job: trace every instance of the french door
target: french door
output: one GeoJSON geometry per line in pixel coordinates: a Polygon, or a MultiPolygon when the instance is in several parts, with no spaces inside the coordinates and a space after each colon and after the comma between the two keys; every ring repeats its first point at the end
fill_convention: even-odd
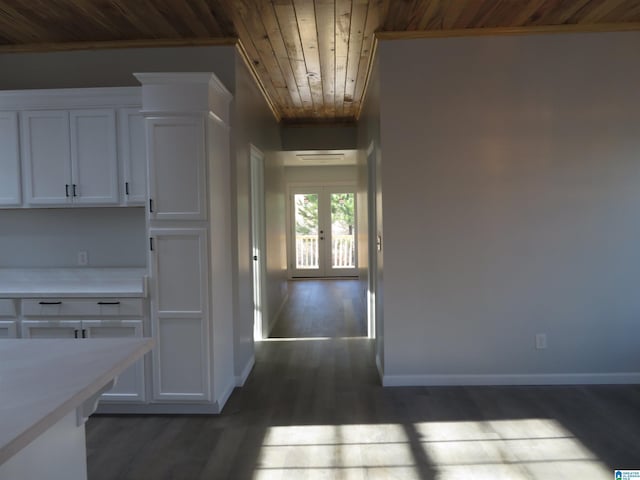
{"type": "Polygon", "coordinates": [[[332,186],[316,187],[311,186],[290,188],[290,222],[291,228],[290,257],[291,277],[336,277],[357,275],[356,196],[355,188],[350,186],[332,186]]]}

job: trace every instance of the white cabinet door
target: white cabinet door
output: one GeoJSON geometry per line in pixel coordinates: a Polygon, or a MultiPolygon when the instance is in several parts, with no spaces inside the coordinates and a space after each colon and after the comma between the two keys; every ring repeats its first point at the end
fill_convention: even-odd
{"type": "Polygon", "coordinates": [[[52,320],[23,320],[21,327],[22,338],[81,338],[82,321],[52,320]]]}
{"type": "Polygon", "coordinates": [[[17,338],[16,321],[14,320],[0,320],[0,339],[5,338],[17,338]]]}
{"type": "Polygon", "coordinates": [[[119,114],[120,136],[119,134],[120,153],[122,160],[123,175],[121,187],[124,192],[125,205],[144,205],[147,198],[146,138],[144,117],[139,108],[120,109],[119,114]]]}
{"type": "Polygon", "coordinates": [[[115,111],[110,109],[98,109],[96,110],[75,110],[70,112],[70,130],[72,177],[72,194],[74,203],[83,204],[119,204],[116,140],[115,111]]]}
{"type": "Polygon", "coordinates": [[[147,140],[149,168],[149,190],[150,202],[149,209],[151,218],[157,220],[206,220],[205,126],[203,116],[176,116],[174,117],[159,117],[147,118],[147,140]]]}
{"type": "MultiPolygon", "coordinates": [[[[112,401],[125,401],[129,402],[133,401],[138,402],[145,400],[144,367],[144,359],[140,359],[120,375],[117,380],[116,385],[110,390],[101,395],[101,400],[112,401]]],[[[143,335],[143,325],[141,320],[84,320],[82,323],[83,334],[88,338],[141,338],[143,335]]]]}
{"type": "Polygon", "coordinates": [[[30,205],[65,205],[71,202],[72,187],[69,142],[69,117],[67,111],[29,111],[21,113],[21,124],[25,195],[26,203],[30,205]]]}
{"type": "Polygon", "coordinates": [[[158,344],[153,351],[154,389],[154,399],[161,401],[188,400],[201,401],[210,399],[208,337],[208,266],[206,229],[198,228],[183,229],[151,229],[153,249],[151,255],[152,303],[152,330],[158,344]]]}
{"type": "Polygon", "coordinates": [[[0,206],[16,206],[21,204],[20,168],[19,145],[18,130],[17,113],[13,112],[0,112],[0,206]]]}

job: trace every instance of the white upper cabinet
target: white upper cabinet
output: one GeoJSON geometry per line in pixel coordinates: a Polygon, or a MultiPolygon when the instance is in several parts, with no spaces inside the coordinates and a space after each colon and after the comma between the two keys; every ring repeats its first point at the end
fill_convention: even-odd
{"type": "Polygon", "coordinates": [[[21,204],[20,168],[19,145],[17,113],[13,112],[0,112],[0,206],[16,206],[21,204]]]}
{"type": "Polygon", "coordinates": [[[26,202],[30,205],[61,205],[71,203],[72,190],[69,133],[69,119],[67,111],[47,110],[49,111],[27,111],[21,113],[22,149],[23,154],[25,197],[26,202]]]}
{"type": "Polygon", "coordinates": [[[149,210],[151,218],[157,220],[206,220],[205,161],[205,136],[204,119],[202,115],[187,116],[155,117],[147,118],[147,145],[149,149],[149,210]]]}
{"type": "Polygon", "coordinates": [[[129,205],[145,205],[147,194],[146,141],[144,116],[138,108],[128,108],[119,110],[119,126],[120,152],[122,163],[121,191],[124,192],[124,204],[129,205]]]}
{"type": "Polygon", "coordinates": [[[108,204],[119,204],[116,143],[115,112],[111,109],[65,111],[59,110],[22,112],[22,133],[24,162],[26,201],[29,205],[108,204]]]}
{"type": "Polygon", "coordinates": [[[73,202],[81,204],[119,204],[118,184],[116,124],[114,109],[100,109],[98,110],[75,110],[70,112],[72,191],[73,202]]]}

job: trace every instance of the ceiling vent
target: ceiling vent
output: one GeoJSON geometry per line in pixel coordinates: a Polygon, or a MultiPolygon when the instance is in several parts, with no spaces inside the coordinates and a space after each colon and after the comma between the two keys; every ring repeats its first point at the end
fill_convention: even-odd
{"type": "Polygon", "coordinates": [[[338,153],[336,154],[297,154],[296,156],[299,160],[307,162],[318,162],[327,163],[342,162],[344,159],[344,153],[338,153]]]}

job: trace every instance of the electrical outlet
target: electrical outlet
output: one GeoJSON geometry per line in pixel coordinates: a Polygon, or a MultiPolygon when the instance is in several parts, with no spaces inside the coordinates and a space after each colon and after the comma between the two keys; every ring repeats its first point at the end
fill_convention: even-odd
{"type": "Polygon", "coordinates": [[[78,251],[77,256],[77,264],[80,266],[87,266],[88,264],[88,252],[86,251],[78,251]]]}
{"type": "Polygon", "coordinates": [[[536,334],[535,337],[535,343],[536,349],[546,349],[547,347],[547,338],[546,334],[542,333],[540,334],[536,334]]]}

